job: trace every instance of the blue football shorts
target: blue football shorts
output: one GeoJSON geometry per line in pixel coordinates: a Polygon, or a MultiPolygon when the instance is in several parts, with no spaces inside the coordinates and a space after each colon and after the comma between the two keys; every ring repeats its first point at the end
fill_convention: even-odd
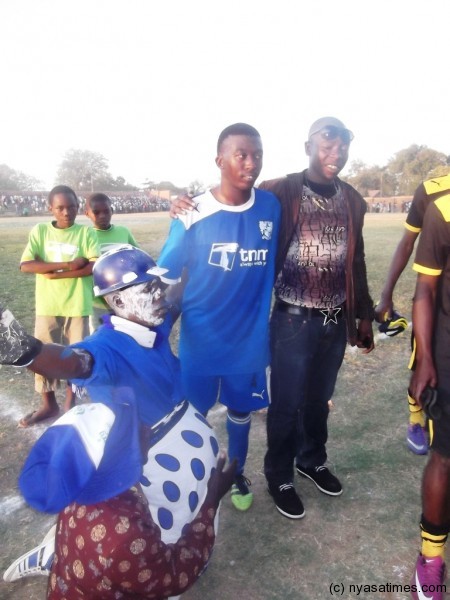
{"type": "Polygon", "coordinates": [[[267,407],[269,403],[269,379],[270,367],[254,373],[224,375],[220,376],[203,376],[190,373],[182,372],[182,379],[184,395],[201,413],[206,415],[216,402],[219,402],[228,408],[239,413],[246,413],[267,407]]]}

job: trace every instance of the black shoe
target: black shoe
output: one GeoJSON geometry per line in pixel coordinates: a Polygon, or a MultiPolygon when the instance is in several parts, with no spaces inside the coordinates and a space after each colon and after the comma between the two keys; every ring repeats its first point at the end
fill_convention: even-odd
{"type": "Polygon", "coordinates": [[[336,496],[342,494],[343,489],[341,484],[337,477],[330,472],[327,467],[323,466],[308,468],[304,468],[296,464],[296,470],[300,476],[308,478],[313,481],[317,488],[322,492],[329,495],[336,496]]]}
{"type": "Polygon", "coordinates": [[[295,489],[292,483],[286,483],[279,486],[268,486],[268,490],[274,501],[277,509],[282,515],[292,519],[299,519],[305,516],[305,511],[302,502],[295,489]]]}

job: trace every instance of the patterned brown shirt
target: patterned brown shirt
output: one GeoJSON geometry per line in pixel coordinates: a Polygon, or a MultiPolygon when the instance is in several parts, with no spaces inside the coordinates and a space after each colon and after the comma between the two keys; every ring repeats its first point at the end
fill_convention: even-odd
{"type": "Polygon", "coordinates": [[[291,304],[315,308],[331,308],[344,304],[346,297],[345,266],[347,250],[347,206],[340,188],[336,188],[334,195],[328,198],[320,195],[304,184],[302,196],[299,200],[299,217],[281,270],[275,284],[275,294],[278,299],[291,304]]]}

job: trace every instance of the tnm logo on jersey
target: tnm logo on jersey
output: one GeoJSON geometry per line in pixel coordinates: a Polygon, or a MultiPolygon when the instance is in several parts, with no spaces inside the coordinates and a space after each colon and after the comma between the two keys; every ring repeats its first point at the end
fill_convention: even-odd
{"type": "Polygon", "coordinates": [[[214,243],[211,248],[208,264],[222,268],[226,271],[231,271],[235,262],[236,256],[239,256],[240,264],[239,266],[263,266],[266,264],[268,249],[254,249],[256,250],[239,249],[238,243],[214,243]]]}
{"type": "Polygon", "coordinates": [[[238,247],[238,243],[214,243],[211,248],[208,264],[222,268],[226,271],[231,271],[233,267],[238,247]]]}
{"type": "Polygon", "coordinates": [[[270,240],[272,237],[273,226],[273,222],[271,221],[259,221],[259,228],[262,235],[262,239],[266,240],[270,240]]]}

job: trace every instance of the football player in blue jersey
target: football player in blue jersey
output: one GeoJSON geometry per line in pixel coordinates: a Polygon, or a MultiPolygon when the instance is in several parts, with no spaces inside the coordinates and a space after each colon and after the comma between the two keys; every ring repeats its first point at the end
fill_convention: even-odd
{"type": "Polygon", "coordinates": [[[167,269],[166,278],[178,281],[185,275],[186,282],[182,299],[179,353],[184,391],[190,402],[206,416],[218,398],[227,408],[228,451],[230,459],[238,459],[238,469],[231,495],[233,505],[239,510],[249,510],[253,500],[249,480],[244,474],[252,412],[268,406],[268,387],[267,376],[269,361],[268,327],[280,215],[280,205],[272,193],[253,188],[262,168],[263,150],[261,138],[256,128],[244,123],[236,123],[223,130],[218,139],[216,163],[220,171],[220,183],[195,199],[195,209],[174,220],[158,261],[159,266],[167,269]]]}

